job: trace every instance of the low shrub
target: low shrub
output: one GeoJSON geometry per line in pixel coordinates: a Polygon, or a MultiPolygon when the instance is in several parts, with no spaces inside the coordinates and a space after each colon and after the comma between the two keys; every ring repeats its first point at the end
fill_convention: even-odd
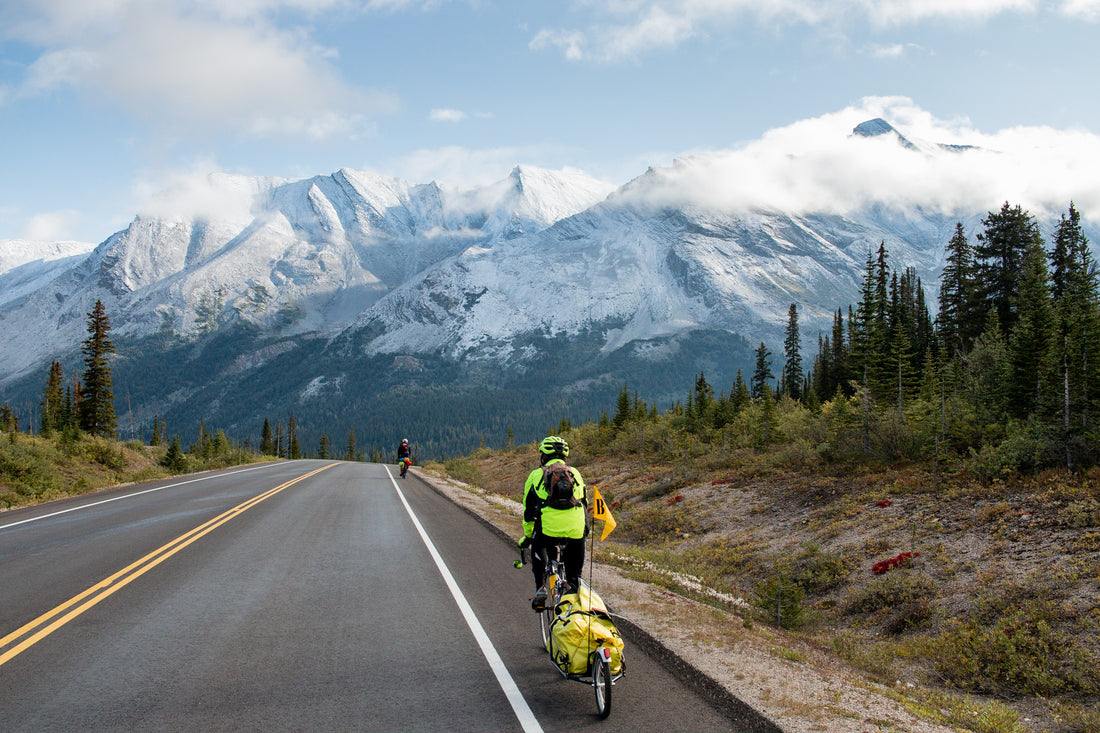
{"type": "Polygon", "coordinates": [[[956,621],[936,639],[934,660],[938,671],[948,682],[961,688],[984,693],[1017,695],[1021,694],[1049,696],[1069,692],[1100,693],[1100,679],[1097,672],[1098,660],[1073,643],[1073,636],[1058,628],[1056,608],[1050,603],[1039,601],[1016,607],[987,625],[974,618],[964,622],[956,621]]]}
{"type": "Polygon", "coordinates": [[[794,629],[803,626],[809,619],[808,609],[804,605],[805,591],[798,583],[780,574],[755,583],[753,595],[753,603],[761,612],[762,620],[785,629],[794,629]]]}

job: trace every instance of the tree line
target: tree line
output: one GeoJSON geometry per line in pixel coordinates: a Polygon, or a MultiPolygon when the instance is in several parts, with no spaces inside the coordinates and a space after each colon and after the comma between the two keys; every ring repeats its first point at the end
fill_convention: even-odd
{"type": "MultiPolygon", "coordinates": [[[[755,366],[746,379],[739,370],[728,393],[717,394],[701,372],[684,402],[671,406],[671,415],[692,431],[720,429],[736,421],[747,408],[754,406],[761,445],[781,439],[773,408],[785,399],[810,412],[844,412],[848,421],[859,425],[862,452],[873,453],[876,433],[888,417],[894,442],[886,452],[899,456],[959,455],[985,460],[987,472],[1061,465],[1074,469],[1097,464],[1097,416],[1100,383],[1100,286],[1079,213],[1072,202],[1046,243],[1032,214],[1008,203],[981,220],[982,229],[969,237],[960,222],[947,244],[935,318],[931,316],[923,284],[912,267],[894,270],[884,242],[868,253],[857,302],[835,312],[830,332],[819,335],[811,367],[804,369],[797,305],[789,306],[778,376],[773,373],[772,352],[763,341],[755,351],[755,366]]],[[[117,431],[110,363],[110,323],[101,301],[88,314],[88,337],[82,344],[84,372],[67,385],[59,362],[52,362],[42,400],[42,434],[81,432],[113,438],[117,431]]],[[[302,449],[293,413],[284,424],[265,419],[258,452],[272,456],[388,460],[390,452],[372,446],[365,452],[357,445],[353,427],[343,445],[335,446],[323,430],[316,450],[302,449]]],[[[658,419],[657,409],[622,386],[613,418],[601,413],[600,424],[617,430],[627,423],[658,419]]],[[[199,435],[189,451],[221,450],[223,442],[200,422],[199,435]]],[[[0,407],[0,428],[18,430],[18,419],[5,404],[0,407]]],[[[165,426],[155,417],[152,444],[163,441],[165,426]]]]}
{"type": "MultiPolygon", "coordinates": [[[[773,373],[772,351],[761,341],[748,381],[739,370],[729,392],[717,395],[701,372],[685,400],[671,407],[670,415],[694,433],[723,429],[752,406],[758,442],[764,446],[781,438],[774,409],[783,401],[857,429],[859,450],[886,458],[960,456],[984,476],[1056,466],[1077,470],[1098,463],[1100,392],[1100,289],[1095,265],[1074,204],[1062,215],[1047,244],[1032,214],[1006,202],[999,211],[989,212],[971,241],[960,222],[945,247],[945,261],[935,319],[930,313],[923,285],[913,268],[892,269],[884,242],[868,253],[858,302],[836,311],[830,332],[819,335],[811,369],[803,368],[797,305],[789,307],[779,376],[773,373]]],[[[623,387],[612,419],[601,415],[601,422],[612,428],[657,417],[656,411],[623,387]]]]}

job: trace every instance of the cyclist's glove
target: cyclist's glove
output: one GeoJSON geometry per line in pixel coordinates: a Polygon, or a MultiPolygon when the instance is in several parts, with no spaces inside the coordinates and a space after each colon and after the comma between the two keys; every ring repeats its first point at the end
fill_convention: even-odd
{"type": "Polygon", "coordinates": [[[531,542],[531,538],[524,536],[517,541],[517,544],[520,549],[524,549],[530,546],[531,542]]]}

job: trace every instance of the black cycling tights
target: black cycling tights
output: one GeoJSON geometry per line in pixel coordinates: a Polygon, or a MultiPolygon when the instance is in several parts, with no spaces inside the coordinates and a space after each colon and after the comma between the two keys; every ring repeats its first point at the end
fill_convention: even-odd
{"type": "Polygon", "coordinates": [[[578,589],[580,577],[583,569],[585,558],[585,540],[570,538],[554,538],[542,536],[536,536],[532,541],[531,563],[536,589],[543,585],[545,572],[545,565],[541,560],[539,551],[543,548],[561,542],[565,543],[562,555],[567,580],[574,589],[578,589]]]}

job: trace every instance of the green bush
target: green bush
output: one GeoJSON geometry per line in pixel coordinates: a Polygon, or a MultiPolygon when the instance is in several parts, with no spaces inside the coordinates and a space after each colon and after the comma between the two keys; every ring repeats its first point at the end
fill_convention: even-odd
{"type": "Polygon", "coordinates": [[[962,688],[984,693],[1042,695],[1047,696],[1068,692],[1100,693],[1097,663],[1087,652],[1074,644],[1072,636],[1057,628],[1056,608],[1046,602],[1040,601],[1027,604],[999,617],[991,624],[984,624],[976,619],[953,623],[935,642],[935,661],[938,672],[950,683],[962,688]]]}
{"type": "Polygon", "coordinates": [[[754,587],[753,603],[761,612],[762,620],[785,629],[797,629],[808,621],[808,612],[804,604],[805,592],[799,584],[781,574],[756,583],[754,587]]]}
{"type": "Polygon", "coordinates": [[[819,594],[826,593],[842,584],[851,572],[853,564],[848,558],[831,553],[824,553],[816,543],[807,543],[803,548],[802,553],[794,559],[794,576],[797,583],[810,594],[819,594]]]}
{"type": "Polygon", "coordinates": [[[930,603],[935,597],[936,587],[934,581],[923,573],[906,569],[896,569],[880,576],[851,594],[847,600],[845,607],[845,614],[875,614],[886,611],[916,607],[930,603]]]}

